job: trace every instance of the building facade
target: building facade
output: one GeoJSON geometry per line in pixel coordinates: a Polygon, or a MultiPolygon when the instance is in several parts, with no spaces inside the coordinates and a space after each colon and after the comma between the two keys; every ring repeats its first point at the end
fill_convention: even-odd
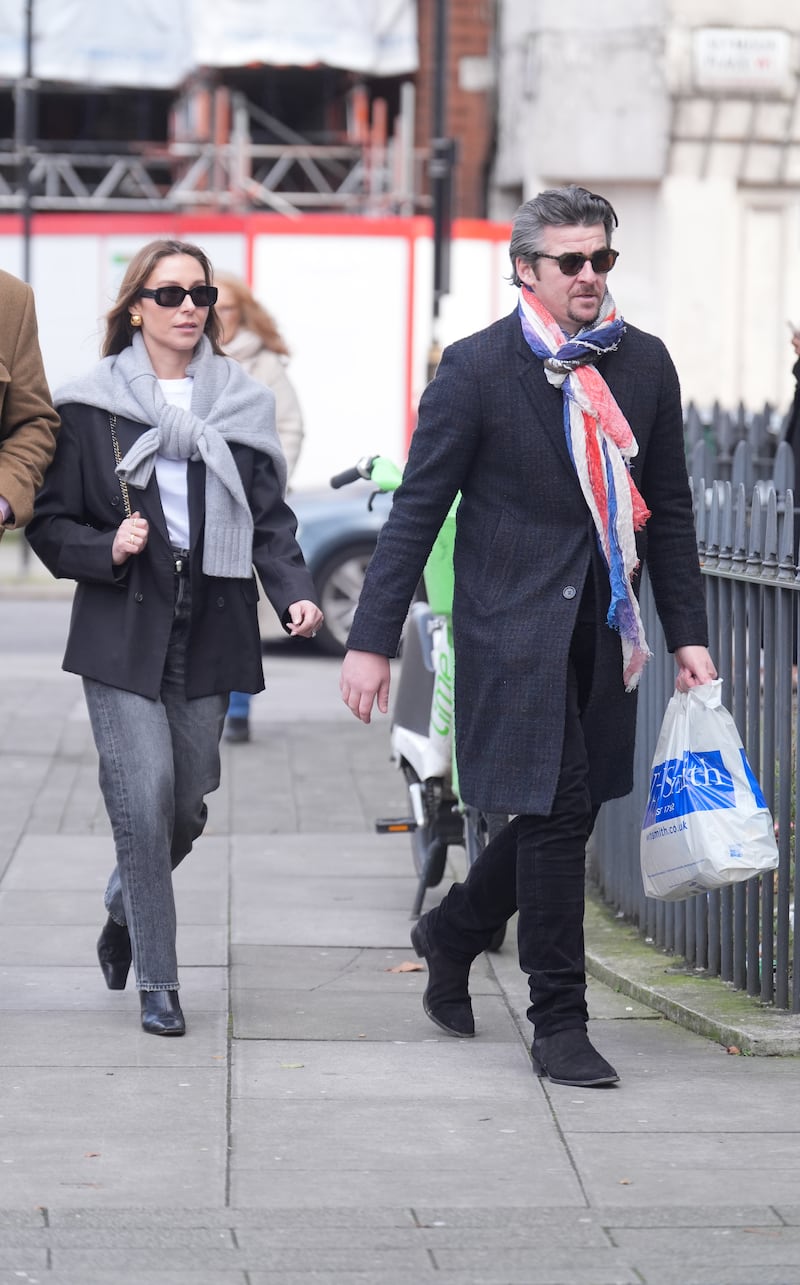
{"type": "Polygon", "coordinates": [[[624,315],[665,339],[678,365],[685,397],[703,405],[785,406],[793,389],[789,322],[800,326],[800,5],[780,0],[610,0],[590,12],[577,0],[504,0],[498,14],[498,92],[497,145],[488,200],[489,217],[508,219],[518,203],[546,186],[575,181],[603,192],[616,207],[621,220],[615,243],[622,253],[611,283],[624,315]]]}

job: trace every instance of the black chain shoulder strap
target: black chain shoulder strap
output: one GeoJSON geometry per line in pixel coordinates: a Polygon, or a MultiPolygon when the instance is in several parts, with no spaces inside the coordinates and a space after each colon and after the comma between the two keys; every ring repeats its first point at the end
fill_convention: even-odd
{"type": "MultiPolygon", "coordinates": [[[[116,431],[117,416],[114,414],[110,414],[110,428],[115,460],[117,467],[120,463],[122,457],[116,431]]],[[[119,483],[122,495],[126,517],[130,518],[132,515],[132,508],[130,503],[128,487],[125,481],[120,478],[119,483]]]]}

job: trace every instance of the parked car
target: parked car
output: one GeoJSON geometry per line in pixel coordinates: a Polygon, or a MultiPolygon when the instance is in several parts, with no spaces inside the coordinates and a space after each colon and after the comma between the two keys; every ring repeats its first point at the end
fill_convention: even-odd
{"type": "MultiPolygon", "coordinates": [[[[289,492],[288,501],[298,518],[298,541],[313,577],[325,619],[315,641],[317,648],[330,655],[339,656],[344,654],[348,634],[358,602],[366,568],[374,550],[380,530],[391,506],[391,494],[376,493],[368,482],[356,482],[340,490],[326,489],[289,492]]],[[[259,607],[262,640],[269,641],[285,636],[270,606],[262,597],[259,607]]]]}

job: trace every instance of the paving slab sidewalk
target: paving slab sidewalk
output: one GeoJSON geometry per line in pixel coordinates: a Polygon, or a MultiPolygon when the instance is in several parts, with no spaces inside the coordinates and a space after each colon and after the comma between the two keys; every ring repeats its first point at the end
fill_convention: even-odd
{"type": "MultiPolygon", "coordinates": [[[[588,986],[594,1038],[623,1076],[618,1089],[590,1092],[543,1084],[530,1071],[525,987],[510,937],[502,952],[476,962],[472,986],[479,1033],[474,1041],[453,1041],[426,1021],[420,1003],[425,974],[397,969],[416,961],[407,939],[413,884],[407,839],[374,835],[373,817],[404,808],[401,784],[387,760],[387,725],[358,726],[337,700],[337,664],[291,646],[273,649],[264,661],[269,691],[254,704],[254,741],[225,748],[224,784],[211,801],[208,832],[176,876],[187,1036],[161,1041],[140,1032],[135,991],[106,992],[93,957],[110,848],[79,682],[57,668],[68,604],[4,597],[0,603],[0,717],[6,732],[0,750],[0,1279],[61,1285],[268,1285],[331,1281],[341,1285],[623,1285],[800,1284],[800,1173],[796,1058],[729,1056],[722,1044],[683,1028],[619,987],[619,972],[588,986]]],[[[588,941],[598,960],[611,953],[590,914],[588,941]]]]}

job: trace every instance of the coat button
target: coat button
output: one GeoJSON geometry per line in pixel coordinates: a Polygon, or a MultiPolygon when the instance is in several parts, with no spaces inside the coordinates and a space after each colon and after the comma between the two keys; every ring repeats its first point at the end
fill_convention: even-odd
{"type": "Polygon", "coordinates": [[[217,607],[222,608],[225,606],[225,599],[223,596],[219,596],[216,601],[217,607]]]}
{"type": "Polygon", "coordinates": [[[110,502],[112,506],[118,506],[120,501],[118,496],[114,495],[110,498],[110,502]]]}
{"type": "Polygon", "coordinates": [[[140,592],[136,592],[134,596],[137,603],[141,603],[143,600],[143,594],[140,592]]]}
{"type": "Polygon", "coordinates": [[[575,587],[571,585],[566,585],[562,590],[562,597],[567,600],[575,599],[577,591],[575,587]]]}

